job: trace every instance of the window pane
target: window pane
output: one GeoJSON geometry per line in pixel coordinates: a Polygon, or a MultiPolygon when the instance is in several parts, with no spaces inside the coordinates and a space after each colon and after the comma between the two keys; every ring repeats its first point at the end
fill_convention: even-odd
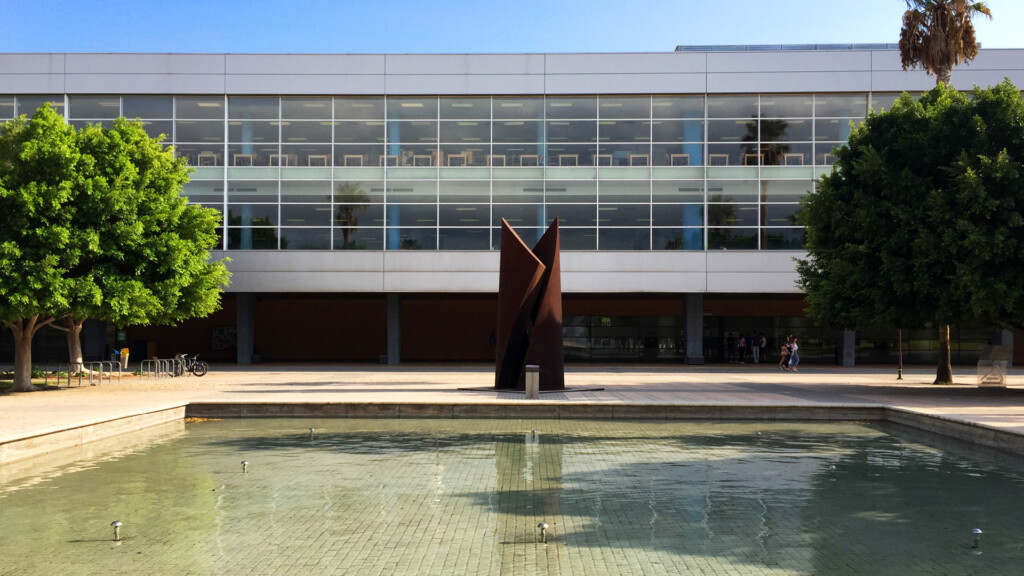
{"type": "Polygon", "coordinates": [[[602,203],[609,202],[619,202],[648,203],[650,200],[651,186],[649,181],[645,180],[630,181],[626,180],[601,180],[599,188],[599,198],[602,203]]]}
{"type": "Polygon", "coordinates": [[[603,203],[598,205],[598,225],[602,227],[636,227],[649,226],[651,221],[651,204],[605,204],[603,203]]]}
{"type": "Polygon", "coordinates": [[[331,107],[332,103],[330,98],[298,98],[286,97],[281,99],[281,115],[283,119],[309,119],[330,120],[332,115],[331,107]]]}
{"type": "Polygon", "coordinates": [[[708,122],[708,142],[744,142],[749,141],[756,142],[758,139],[758,123],[753,120],[712,120],[708,122]]]}
{"type": "Polygon", "coordinates": [[[591,203],[596,202],[596,181],[548,181],[546,185],[546,198],[548,202],[586,202],[591,203]]]}
{"type": "Polygon", "coordinates": [[[652,246],[654,250],[703,250],[703,228],[685,228],[663,229],[654,229],[652,232],[652,246]]]}
{"type": "Polygon", "coordinates": [[[762,118],[811,118],[813,109],[811,95],[762,95],[760,102],[762,118]]]}
{"type": "Polygon", "coordinates": [[[643,228],[598,228],[599,237],[598,240],[599,249],[603,251],[626,250],[650,250],[651,235],[649,229],[643,228]]]}
{"type": "Polygon", "coordinates": [[[364,228],[335,228],[334,235],[334,250],[383,250],[383,228],[364,228]]]}
{"type": "MultiPolygon", "coordinates": [[[[330,226],[332,218],[331,206],[328,204],[282,204],[280,208],[282,226],[330,226]]],[[[286,200],[283,196],[281,200],[286,200]]]]}
{"type": "Polygon", "coordinates": [[[228,204],[228,226],[276,226],[278,222],[278,204],[228,204]]]}
{"type": "Polygon", "coordinates": [[[758,101],[757,96],[709,96],[707,105],[708,109],[707,113],[709,118],[756,118],[758,111],[758,101]]]}
{"type": "Polygon", "coordinates": [[[596,97],[548,97],[546,101],[546,117],[550,119],[570,119],[577,118],[596,119],[596,115],[597,101],[596,97]]]}
{"type": "Polygon", "coordinates": [[[429,142],[437,142],[438,134],[438,123],[435,121],[413,121],[409,122],[388,122],[387,127],[387,141],[391,143],[404,143],[417,144],[429,142]]]}
{"type": "Polygon", "coordinates": [[[599,139],[603,142],[646,142],[650,141],[651,128],[651,121],[635,120],[601,120],[599,123],[599,139]]]}
{"type": "Polygon", "coordinates": [[[64,115],[64,97],[60,95],[49,95],[41,96],[17,96],[17,115],[25,115],[30,118],[34,115],[37,110],[45,103],[50,103],[52,108],[60,115],[64,115]]]}
{"type": "Polygon", "coordinates": [[[761,226],[797,226],[796,215],[800,208],[800,204],[767,204],[762,206],[763,210],[762,222],[761,226]]]}
{"type": "Polygon", "coordinates": [[[224,140],[224,126],[223,121],[209,121],[179,120],[175,122],[176,128],[176,142],[199,142],[222,143],[224,140]]]}
{"type": "Polygon", "coordinates": [[[343,228],[349,228],[361,226],[383,226],[384,222],[384,204],[350,203],[334,205],[334,222],[335,226],[343,228]]]}
{"type": "Polygon", "coordinates": [[[366,98],[355,97],[351,98],[334,98],[335,112],[334,118],[338,119],[370,119],[383,120],[385,116],[384,98],[370,97],[366,98]]]}
{"type": "Polygon", "coordinates": [[[883,110],[890,110],[894,102],[900,97],[901,93],[872,93],[871,98],[871,110],[875,112],[880,112],[883,110]]]}
{"type": "Polygon", "coordinates": [[[704,122],[699,120],[657,120],[653,122],[653,139],[657,142],[703,142],[704,136],[704,122]]]}
{"type": "Polygon", "coordinates": [[[331,246],[331,228],[280,228],[281,239],[280,244],[282,250],[329,250],[331,246]]]}
{"type": "Polygon", "coordinates": [[[172,118],[173,112],[173,98],[169,96],[124,96],[122,99],[123,115],[128,118],[139,118],[168,119],[172,118]]]}
{"type": "Polygon", "coordinates": [[[279,100],[275,97],[229,97],[228,105],[229,111],[229,119],[262,119],[277,120],[279,117],[279,100]]]}
{"type": "Polygon", "coordinates": [[[704,205],[699,204],[654,204],[652,207],[652,222],[654,226],[703,226],[704,205]]]}
{"type": "Polygon", "coordinates": [[[438,232],[438,249],[443,250],[491,250],[490,231],[488,228],[441,228],[438,232]]]}
{"type": "Polygon", "coordinates": [[[758,205],[754,204],[715,204],[709,203],[707,206],[707,218],[709,226],[757,226],[760,220],[758,205]]]}
{"type": "Polygon", "coordinates": [[[561,226],[571,227],[582,226],[594,226],[596,223],[596,206],[593,204],[546,204],[546,225],[550,225],[557,216],[561,226]]]}
{"type": "Polygon", "coordinates": [[[379,203],[384,201],[384,186],[382,181],[336,181],[334,184],[334,202],[337,204],[352,204],[379,203]]]}
{"type": "Polygon", "coordinates": [[[458,205],[444,204],[439,207],[439,220],[440,226],[456,227],[461,226],[487,227],[490,220],[490,209],[489,205],[483,204],[466,204],[458,205]]]}
{"type": "Polygon", "coordinates": [[[0,96],[0,119],[12,119],[15,115],[15,100],[14,96],[0,96]]]}
{"type": "Polygon", "coordinates": [[[757,202],[759,195],[759,182],[752,180],[744,181],[710,180],[708,183],[708,202],[757,202]]]}
{"type": "Polygon", "coordinates": [[[556,121],[547,121],[547,140],[552,143],[563,142],[596,142],[597,136],[597,126],[595,121],[556,121]]]}
{"type": "Polygon", "coordinates": [[[806,231],[802,228],[767,228],[762,229],[763,237],[763,249],[768,250],[802,250],[806,237],[806,231]]]}
{"type": "Polygon", "coordinates": [[[652,156],[653,164],[657,166],[702,166],[704,162],[703,148],[703,144],[699,143],[687,143],[685,144],[654,144],[652,147],[652,156]]]}
{"type": "Polygon", "coordinates": [[[187,197],[190,202],[223,202],[224,198],[224,186],[222,181],[214,181],[192,180],[183,187],[182,195],[187,197]]]}
{"type": "Polygon", "coordinates": [[[492,103],[493,119],[540,119],[544,117],[544,102],[543,98],[537,97],[517,97],[503,98],[495,97],[492,103]]]}
{"type": "Polygon", "coordinates": [[[373,143],[385,141],[385,123],[382,119],[378,121],[341,121],[335,123],[334,136],[335,142],[342,143],[373,143]]]}
{"type": "Polygon", "coordinates": [[[544,137],[543,130],[543,122],[539,121],[495,121],[493,124],[493,142],[542,142],[544,137]]]}
{"type": "Polygon", "coordinates": [[[244,250],[253,249],[271,249],[276,250],[278,247],[278,232],[276,228],[228,228],[228,249],[240,249],[244,250]]]}
{"type": "Polygon", "coordinates": [[[331,181],[295,181],[283,180],[281,183],[281,202],[330,202],[332,197],[331,181]]]}
{"type": "MultiPolygon", "coordinates": [[[[544,157],[544,146],[540,144],[535,145],[529,144],[508,144],[504,145],[496,145],[492,147],[492,154],[498,157],[497,163],[503,161],[505,166],[523,166],[527,167],[543,165],[544,157]]],[[[492,160],[493,165],[496,160],[492,160]]]]}
{"type": "Polygon", "coordinates": [[[462,142],[473,143],[488,142],[490,138],[490,124],[486,121],[451,121],[440,123],[440,136],[441,142],[457,143],[462,142]]]}
{"type": "Polygon", "coordinates": [[[654,118],[704,118],[704,96],[654,96],[652,103],[652,114],[654,118]]]}
{"type": "Polygon", "coordinates": [[[758,228],[708,228],[708,250],[715,250],[726,249],[733,250],[756,250],[758,246],[758,228]]]}
{"type": "Polygon", "coordinates": [[[387,101],[387,118],[390,120],[405,120],[428,119],[433,120],[438,118],[438,102],[436,98],[389,98],[387,101]]]}
{"type": "Polygon", "coordinates": [[[168,120],[139,120],[143,128],[151,138],[156,138],[161,135],[165,135],[165,141],[170,142],[173,131],[172,121],[168,120]]]}
{"type": "Polygon", "coordinates": [[[389,181],[387,184],[387,198],[388,202],[402,202],[437,203],[437,185],[436,181],[389,181]]]}
{"type": "Polygon", "coordinates": [[[692,181],[653,181],[653,202],[691,202],[704,203],[704,182],[697,180],[692,181]]]}
{"type": "Polygon", "coordinates": [[[492,221],[492,225],[497,227],[501,225],[501,220],[504,219],[514,228],[518,230],[522,227],[535,227],[544,225],[545,218],[543,205],[509,204],[496,204],[493,206],[492,221]]]}
{"type": "Polygon", "coordinates": [[[851,123],[855,124],[859,124],[863,122],[864,118],[841,118],[839,119],[833,119],[817,120],[815,123],[815,140],[820,141],[848,141],[852,129],[851,123]]]}
{"type": "Polygon", "coordinates": [[[330,122],[322,121],[285,121],[281,123],[281,134],[282,142],[323,142],[327,143],[331,142],[332,136],[332,127],[330,122]]]}
{"type": "Polygon", "coordinates": [[[294,166],[325,167],[331,165],[331,144],[310,144],[292,145],[286,144],[281,146],[281,155],[278,157],[271,157],[269,165],[274,166],[294,166]]]}
{"type": "Polygon", "coordinates": [[[229,142],[240,142],[244,143],[253,142],[271,142],[275,143],[279,141],[279,121],[228,121],[228,128],[229,142]]]}
{"type": "MultiPolygon", "coordinates": [[[[440,150],[441,166],[463,167],[468,166],[488,166],[488,156],[490,152],[489,144],[485,142],[481,143],[467,143],[460,144],[443,144],[439,146],[440,150]]],[[[494,163],[493,158],[490,162],[494,163]]],[[[500,162],[496,165],[502,165],[500,162]]]]}
{"type": "Polygon", "coordinates": [[[866,115],[867,111],[867,94],[850,95],[826,94],[819,94],[815,96],[815,116],[820,117],[862,117],[866,115]]]}
{"type": "Polygon", "coordinates": [[[490,98],[441,98],[439,103],[440,109],[440,117],[443,119],[482,119],[486,120],[490,118],[490,98]]]}
{"type": "Polygon", "coordinates": [[[810,141],[812,138],[812,122],[809,120],[762,120],[760,124],[760,140],[769,142],[774,141],[810,141]]]}
{"type": "Polygon", "coordinates": [[[646,96],[638,97],[601,97],[599,103],[600,117],[603,119],[646,119],[650,117],[650,98],[646,96]]]}
{"type": "Polygon", "coordinates": [[[69,118],[80,119],[113,119],[120,116],[120,98],[117,96],[69,96],[69,118]]]}
{"type": "Polygon", "coordinates": [[[387,250],[435,250],[437,245],[437,232],[435,228],[389,228],[386,230],[387,246],[387,250]]]}
{"type": "Polygon", "coordinates": [[[490,183],[487,181],[474,181],[442,180],[440,183],[440,190],[439,199],[441,203],[469,203],[490,202],[490,183]]]}
{"type": "Polygon", "coordinates": [[[175,115],[176,119],[224,119],[224,106],[223,97],[210,96],[204,97],[176,96],[175,101],[176,111],[175,115]]]}
{"type": "Polygon", "coordinates": [[[811,164],[811,159],[813,146],[809,143],[780,143],[770,144],[764,143],[760,145],[760,157],[764,165],[802,166],[811,164]]]}
{"type": "Polygon", "coordinates": [[[499,203],[538,203],[543,201],[544,189],[544,183],[540,181],[493,180],[492,185],[492,202],[499,203]]]}
{"type": "Polygon", "coordinates": [[[814,182],[807,180],[762,180],[760,184],[763,202],[800,202],[809,192],[812,188],[814,182]]]}
{"type": "Polygon", "coordinates": [[[560,230],[560,244],[562,250],[596,250],[597,246],[597,232],[596,228],[566,228],[560,230]]]}
{"type": "Polygon", "coordinates": [[[271,181],[228,181],[228,202],[278,202],[278,183],[275,179],[271,181]]]}

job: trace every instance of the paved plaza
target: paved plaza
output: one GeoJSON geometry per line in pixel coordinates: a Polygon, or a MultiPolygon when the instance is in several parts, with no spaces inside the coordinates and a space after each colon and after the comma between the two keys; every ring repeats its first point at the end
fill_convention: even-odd
{"type": "Polygon", "coordinates": [[[585,404],[597,405],[760,406],[887,406],[1024,435],[1024,370],[1010,370],[1007,388],[977,388],[975,371],[961,366],[955,370],[956,386],[933,386],[934,369],[926,366],[905,370],[903,380],[897,380],[895,367],[846,368],[807,366],[797,373],[777,370],[774,365],[689,366],[639,365],[620,366],[576,365],[567,366],[566,383],[570,388],[599,388],[603,390],[543,394],[540,400],[527,400],[520,394],[465,389],[492,386],[494,369],[488,365],[261,365],[250,366],[214,365],[207,376],[153,379],[134,377],[94,386],[85,385],[42,392],[0,395],[0,443],[190,403],[390,403],[442,405],[533,402],[539,405],[585,404]]]}

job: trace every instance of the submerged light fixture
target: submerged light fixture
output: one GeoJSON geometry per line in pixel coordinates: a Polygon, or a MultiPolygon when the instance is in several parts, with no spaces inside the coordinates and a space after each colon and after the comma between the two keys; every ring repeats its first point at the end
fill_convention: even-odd
{"type": "Polygon", "coordinates": [[[972,548],[976,549],[981,547],[981,542],[982,530],[978,528],[974,528],[972,531],[973,537],[973,541],[972,548]]]}
{"type": "Polygon", "coordinates": [[[114,529],[114,541],[120,541],[119,531],[122,525],[123,525],[121,521],[114,520],[111,525],[114,529]]]}
{"type": "Polygon", "coordinates": [[[243,475],[247,473],[248,461],[244,460],[242,461],[241,462],[243,475]]]}
{"type": "Polygon", "coordinates": [[[548,527],[549,527],[547,523],[541,522],[537,526],[540,530],[540,538],[541,542],[546,543],[547,541],[547,531],[548,527]]]}

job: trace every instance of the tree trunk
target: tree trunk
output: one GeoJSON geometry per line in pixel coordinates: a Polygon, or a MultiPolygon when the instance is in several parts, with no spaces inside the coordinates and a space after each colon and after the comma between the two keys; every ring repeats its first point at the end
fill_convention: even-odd
{"type": "Polygon", "coordinates": [[[31,355],[32,351],[31,346],[33,337],[38,328],[37,323],[38,315],[25,319],[19,319],[9,325],[14,335],[15,348],[14,369],[14,378],[11,392],[24,392],[38,390],[31,383],[32,362],[31,355]]]}
{"type": "Polygon", "coordinates": [[[69,316],[65,320],[63,329],[66,335],[71,366],[69,371],[74,372],[81,371],[83,367],[83,359],[81,343],[81,334],[85,319],[76,319],[69,316]]]}
{"type": "Polygon", "coordinates": [[[933,384],[953,384],[953,377],[951,363],[950,344],[949,339],[950,329],[949,325],[940,325],[939,330],[939,340],[938,357],[936,378],[933,384]]]}
{"type": "Polygon", "coordinates": [[[944,84],[951,87],[951,68],[938,68],[935,70],[936,78],[936,84],[944,84]]]}

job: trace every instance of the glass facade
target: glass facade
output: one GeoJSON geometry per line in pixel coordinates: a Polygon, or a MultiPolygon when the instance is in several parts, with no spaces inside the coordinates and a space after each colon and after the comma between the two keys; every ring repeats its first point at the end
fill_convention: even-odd
{"type": "Polygon", "coordinates": [[[896,94],[830,94],[426,97],[41,95],[0,97],[0,116],[28,114],[48,100],[76,126],[111,123],[118,115],[141,119],[151,136],[160,136],[196,169],[185,191],[190,201],[219,209],[223,215],[225,250],[494,250],[499,248],[501,219],[507,219],[528,242],[535,241],[552,220],[559,218],[564,250],[800,250],[805,236],[795,220],[800,201],[835,160],[832,150],[846,141],[853,125],[863,120],[870,106],[891,106],[896,94]]]}

